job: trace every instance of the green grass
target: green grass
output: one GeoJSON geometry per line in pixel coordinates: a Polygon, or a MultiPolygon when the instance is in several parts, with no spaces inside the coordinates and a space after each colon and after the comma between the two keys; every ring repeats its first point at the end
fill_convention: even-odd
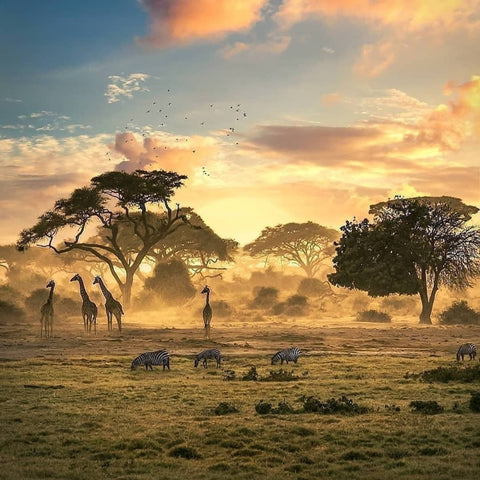
{"type": "MultiPolygon", "coordinates": [[[[56,340],[44,356],[37,340],[27,338],[25,346],[39,345],[20,359],[7,360],[9,347],[2,351],[0,407],[2,430],[0,436],[0,478],[6,480],[35,479],[184,479],[278,479],[283,477],[299,479],[329,478],[382,480],[391,477],[409,480],[472,478],[480,474],[480,415],[469,408],[472,392],[480,389],[479,383],[428,383],[404,374],[453,365],[452,355],[424,356],[385,356],[338,354],[320,351],[301,358],[297,364],[287,366],[298,378],[288,382],[241,381],[254,365],[261,379],[275,369],[270,365],[268,352],[278,350],[278,342],[261,349],[240,350],[224,346],[226,367],[237,372],[236,380],[224,381],[221,370],[193,368],[191,355],[181,348],[186,345],[190,348],[193,333],[179,331],[175,338],[176,355],[172,358],[171,371],[130,371],[129,366],[143,340],[139,332],[134,340],[125,333],[115,350],[111,350],[112,340],[99,338],[86,343],[83,351],[68,356],[65,349],[72,340],[65,338],[56,340]],[[304,399],[311,397],[319,400],[340,399],[344,395],[367,410],[356,415],[333,412],[329,414],[304,413],[304,399]],[[294,412],[258,415],[254,406],[261,401],[276,405],[289,404],[294,412]],[[411,411],[410,402],[437,402],[444,411],[433,416],[411,411]],[[239,411],[219,416],[215,411],[222,402],[239,411]]],[[[303,346],[315,341],[306,328],[304,337],[295,341],[303,346]]],[[[347,332],[350,337],[344,343],[353,344],[356,333],[347,332]]],[[[144,335],[153,336],[151,330],[144,335]]]]}

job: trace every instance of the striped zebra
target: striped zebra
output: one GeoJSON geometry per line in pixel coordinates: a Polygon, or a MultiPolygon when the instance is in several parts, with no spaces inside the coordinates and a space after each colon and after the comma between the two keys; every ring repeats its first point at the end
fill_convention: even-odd
{"type": "Polygon", "coordinates": [[[288,365],[289,361],[297,362],[298,358],[301,354],[299,348],[295,347],[290,347],[292,348],[282,350],[278,352],[272,357],[271,362],[272,365],[276,364],[279,360],[282,365],[285,360],[288,365]]]}
{"type": "Polygon", "coordinates": [[[470,359],[471,360],[475,359],[477,351],[477,348],[475,344],[471,343],[465,343],[460,346],[457,352],[456,357],[457,361],[464,360],[464,355],[469,355],[470,359]]]}
{"type": "Polygon", "coordinates": [[[168,352],[164,349],[161,350],[152,352],[147,352],[143,353],[134,359],[131,364],[131,370],[135,370],[139,365],[145,365],[145,369],[148,370],[148,369],[153,370],[152,365],[162,365],[164,371],[166,366],[170,371],[170,358],[168,352]]]}
{"type": "Polygon", "coordinates": [[[195,357],[194,363],[194,367],[197,367],[200,361],[203,360],[202,364],[204,368],[208,368],[207,359],[215,359],[217,368],[220,368],[221,358],[221,352],[217,349],[209,349],[201,352],[195,357]]]}

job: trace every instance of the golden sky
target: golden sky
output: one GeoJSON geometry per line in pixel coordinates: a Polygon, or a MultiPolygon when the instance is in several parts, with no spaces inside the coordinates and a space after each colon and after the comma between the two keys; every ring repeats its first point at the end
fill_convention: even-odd
{"type": "Polygon", "coordinates": [[[138,168],[174,170],[190,177],[173,201],[193,207],[218,234],[245,243],[254,239],[264,227],[292,221],[313,221],[336,229],[348,219],[366,216],[369,205],[397,195],[451,195],[480,207],[480,2],[476,0],[274,0],[118,0],[114,10],[103,2],[66,2],[46,5],[42,2],[6,0],[0,15],[3,64],[0,99],[0,244],[14,242],[22,229],[33,225],[40,214],[95,175],[113,169],[131,171],[138,168]]]}

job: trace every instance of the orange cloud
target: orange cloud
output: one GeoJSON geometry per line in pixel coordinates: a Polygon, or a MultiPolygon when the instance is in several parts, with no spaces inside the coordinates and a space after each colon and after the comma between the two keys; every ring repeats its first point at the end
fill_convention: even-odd
{"type": "Polygon", "coordinates": [[[185,45],[198,40],[207,41],[213,41],[223,38],[230,33],[246,31],[262,18],[261,8],[267,4],[269,0],[244,0],[240,1],[222,0],[140,0],[150,15],[150,33],[145,37],[138,39],[139,43],[146,46],[162,48],[173,45],[185,45]]]}
{"type": "Polygon", "coordinates": [[[412,31],[426,28],[431,29],[453,30],[459,28],[463,29],[472,26],[478,27],[478,20],[474,20],[478,14],[478,0],[450,0],[446,1],[430,0],[343,0],[329,1],[307,0],[285,0],[275,16],[278,23],[287,29],[292,25],[313,16],[321,17],[327,19],[344,16],[363,19],[367,22],[379,25],[385,25],[398,27],[412,31]]]}
{"type": "Polygon", "coordinates": [[[214,154],[216,149],[210,140],[203,137],[173,137],[165,135],[148,137],[139,142],[134,134],[126,132],[117,134],[115,138],[115,143],[110,147],[126,158],[116,165],[115,169],[130,172],[140,168],[148,170],[159,169],[170,171],[175,171],[181,174],[191,175],[194,169],[207,162],[214,154]]]}

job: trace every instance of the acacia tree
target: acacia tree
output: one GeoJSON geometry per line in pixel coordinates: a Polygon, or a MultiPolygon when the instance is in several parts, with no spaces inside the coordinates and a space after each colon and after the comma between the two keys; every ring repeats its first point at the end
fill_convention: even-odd
{"type": "Polygon", "coordinates": [[[436,295],[441,286],[463,289],[471,285],[472,280],[480,274],[480,228],[466,224],[479,209],[465,204],[458,199],[447,197],[421,197],[409,199],[398,198],[371,206],[370,213],[374,215],[372,224],[369,220],[347,222],[341,229],[343,234],[337,246],[333,261],[336,272],[328,275],[329,281],[334,285],[366,291],[370,296],[386,296],[393,293],[410,295],[419,294],[421,301],[420,323],[431,324],[431,316],[436,295]]]}
{"type": "Polygon", "coordinates": [[[176,189],[182,186],[186,176],[162,170],[149,171],[137,170],[131,173],[113,171],[91,178],[91,186],[76,189],[69,198],[57,200],[53,209],[44,213],[33,227],[23,230],[17,243],[17,249],[22,250],[34,244],[51,249],[58,254],[79,250],[91,254],[107,265],[111,274],[120,288],[125,305],[129,306],[134,275],[152,248],[182,225],[189,222],[187,217],[180,213],[179,205],[174,211],[170,206],[170,201],[176,189]],[[121,225],[124,221],[131,226],[131,231],[137,242],[136,251],[121,246],[121,225]],[[104,233],[102,243],[89,239],[84,240],[87,227],[92,224],[97,224],[104,233]],[[149,209],[154,205],[158,205],[165,211],[161,222],[155,223],[150,221],[149,209]],[[73,239],[64,237],[73,231],[73,239]],[[63,245],[54,245],[55,242],[63,241],[63,245]]]}
{"type": "Polygon", "coordinates": [[[203,278],[220,276],[226,268],[220,264],[234,261],[233,255],[238,251],[238,242],[232,239],[224,239],[217,235],[203,220],[203,219],[190,208],[185,208],[180,211],[189,217],[191,223],[201,228],[194,229],[182,227],[178,229],[171,235],[153,248],[149,256],[153,258],[155,263],[162,262],[171,258],[176,258],[181,259],[188,269],[191,276],[199,275],[203,278]]]}
{"type": "Polygon", "coordinates": [[[334,252],[334,241],[340,236],[336,230],[325,227],[310,221],[305,223],[289,223],[265,228],[257,239],[244,247],[245,251],[249,252],[251,256],[262,257],[272,256],[284,259],[298,266],[304,270],[308,277],[314,277],[319,271],[324,261],[332,256],[334,252]]]}

